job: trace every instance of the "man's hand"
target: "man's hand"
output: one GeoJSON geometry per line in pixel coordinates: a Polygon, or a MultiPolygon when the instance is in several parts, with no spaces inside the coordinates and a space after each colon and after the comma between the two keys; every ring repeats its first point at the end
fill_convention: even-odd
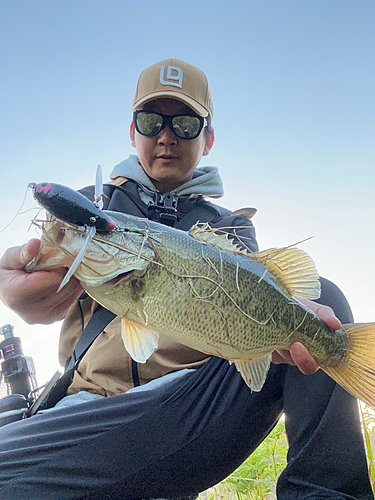
{"type": "Polygon", "coordinates": [[[82,289],[77,279],[72,277],[68,284],[57,294],[57,290],[67,271],[66,267],[47,271],[40,271],[33,273],[26,273],[23,268],[37,253],[41,242],[36,239],[32,239],[25,245],[8,249],[0,260],[0,298],[4,304],[15,312],[26,322],[30,324],[50,324],[64,318],[69,308],[78,298],[82,294],[82,289]]]}
{"type": "MultiPolygon", "coordinates": [[[[290,345],[289,350],[277,350],[272,353],[272,361],[276,364],[286,363],[292,365],[296,365],[302,373],[309,375],[314,374],[319,368],[317,363],[313,357],[309,353],[307,349],[300,342],[296,342],[290,345]]],[[[334,314],[333,310],[330,307],[322,305],[306,299],[301,299],[297,299],[311,310],[331,328],[337,330],[341,328],[341,324],[334,314]]]]}

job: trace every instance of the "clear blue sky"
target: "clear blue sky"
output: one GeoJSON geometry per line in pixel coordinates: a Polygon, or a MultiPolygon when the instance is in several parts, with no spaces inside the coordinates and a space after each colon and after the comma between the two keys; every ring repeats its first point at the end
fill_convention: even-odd
{"type": "MultiPolygon", "coordinates": [[[[250,0],[224,3],[213,1],[157,1],[95,0],[19,1],[0,3],[0,105],[1,226],[5,226],[18,210],[29,182],[55,181],[76,188],[93,183],[96,165],[100,163],[107,179],[113,166],[134,152],[128,138],[132,100],[138,75],[146,67],[167,57],[180,58],[200,67],[208,76],[214,101],[216,144],[202,165],[218,165],[227,188],[222,204],[233,209],[249,205],[259,208],[254,220],[261,248],[293,244],[311,236],[315,237],[301,246],[313,257],[321,274],[335,281],[348,297],[357,321],[375,321],[375,230],[374,175],[375,131],[374,95],[375,5],[374,0],[250,0]]],[[[35,359],[41,383],[53,373],[58,327],[27,326],[12,313],[0,306],[0,326],[10,322],[24,341],[25,351],[35,359]],[[51,367],[45,368],[45,357],[50,359],[51,367]]],[[[27,228],[32,214],[27,212],[0,234],[0,250],[28,240],[27,228]]],[[[25,207],[36,207],[29,193],[25,207]]]]}

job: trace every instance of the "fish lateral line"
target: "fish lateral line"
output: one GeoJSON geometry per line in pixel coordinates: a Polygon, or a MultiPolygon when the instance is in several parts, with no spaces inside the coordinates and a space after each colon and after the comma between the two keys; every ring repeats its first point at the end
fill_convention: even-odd
{"type": "Polygon", "coordinates": [[[150,262],[157,265],[161,267],[165,267],[165,265],[156,261],[155,260],[144,255],[140,255],[139,252],[134,251],[119,243],[112,241],[106,239],[97,234],[92,238],[95,240],[106,244],[114,247],[120,250],[124,250],[126,252],[130,254],[138,257],[143,260],[150,262]]]}

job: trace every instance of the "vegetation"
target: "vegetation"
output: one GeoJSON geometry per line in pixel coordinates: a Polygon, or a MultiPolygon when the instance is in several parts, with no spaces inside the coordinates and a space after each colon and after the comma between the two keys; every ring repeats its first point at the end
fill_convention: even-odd
{"type": "Polygon", "coordinates": [[[280,421],[266,439],[240,467],[222,482],[203,493],[199,496],[199,500],[256,500],[260,499],[268,500],[277,498],[275,492],[277,479],[280,474],[286,465],[287,443],[284,424],[280,421]]]}
{"type": "Polygon", "coordinates": [[[375,414],[373,409],[368,406],[363,406],[360,402],[359,406],[360,410],[363,429],[369,469],[369,475],[374,495],[375,497],[375,470],[374,457],[375,435],[375,414]]]}
{"type": "MultiPolygon", "coordinates": [[[[221,483],[200,494],[199,500],[276,500],[276,483],[279,476],[286,465],[287,442],[284,423],[280,421],[267,438],[241,466],[221,483]]],[[[360,404],[360,410],[369,468],[369,475],[373,490],[375,496],[375,411],[369,407],[360,404]]]]}

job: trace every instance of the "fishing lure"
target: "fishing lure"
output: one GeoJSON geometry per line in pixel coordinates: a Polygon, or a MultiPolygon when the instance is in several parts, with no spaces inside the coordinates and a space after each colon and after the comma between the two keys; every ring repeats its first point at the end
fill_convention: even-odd
{"type": "Polygon", "coordinates": [[[101,208],[103,205],[102,199],[103,195],[103,185],[101,168],[99,164],[97,171],[95,189],[95,197],[93,203],[80,193],[66,186],[52,183],[31,183],[27,186],[32,189],[34,197],[43,208],[54,217],[82,228],[86,233],[86,240],[84,245],[71,266],[68,271],[59,287],[58,292],[67,284],[81,262],[86,252],[88,246],[96,232],[109,233],[116,228],[116,221],[107,215],[101,208]]]}

